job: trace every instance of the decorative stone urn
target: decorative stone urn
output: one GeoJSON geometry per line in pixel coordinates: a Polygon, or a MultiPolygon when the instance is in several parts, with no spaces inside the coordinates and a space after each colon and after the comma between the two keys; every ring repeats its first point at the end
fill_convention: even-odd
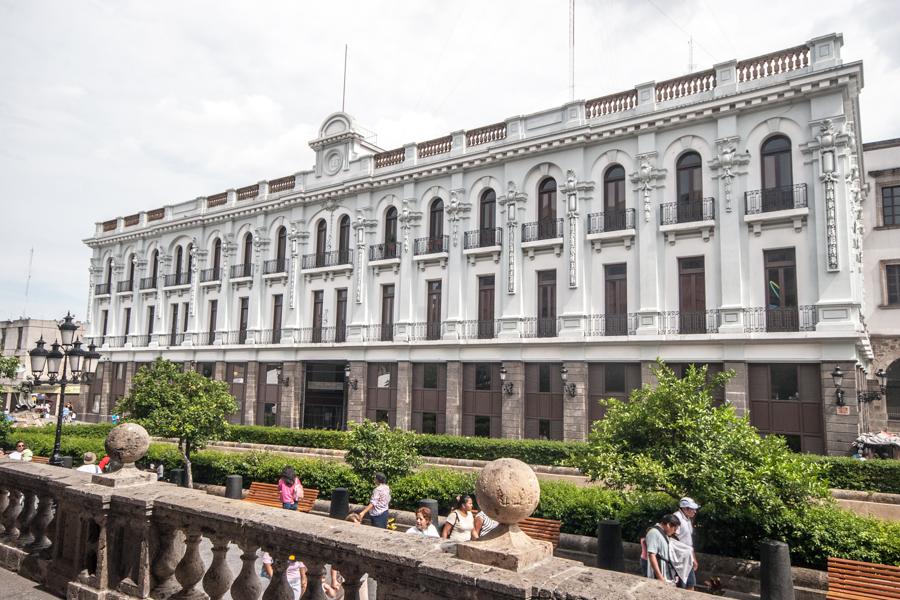
{"type": "Polygon", "coordinates": [[[503,458],[488,463],[482,470],[477,480],[475,490],[479,508],[500,524],[493,532],[478,540],[456,544],[457,556],[461,559],[515,571],[520,571],[552,556],[552,543],[532,539],[519,528],[518,523],[532,514],[540,501],[540,489],[537,477],[532,469],[522,461],[510,458],[503,458]]]}
{"type": "Polygon", "coordinates": [[[105,448],[112,464],[121,465],[119,469],[112,472],[92,476],[92,483],[112,487],[121,487],[155,482],[158,478],[155,473],[140,471],[136,468],[134,463],[142,458],[149,448],[150,438],[149,434],[141,425],[134,423],[123,423],[111,429],[105,441],[105,448]]]}

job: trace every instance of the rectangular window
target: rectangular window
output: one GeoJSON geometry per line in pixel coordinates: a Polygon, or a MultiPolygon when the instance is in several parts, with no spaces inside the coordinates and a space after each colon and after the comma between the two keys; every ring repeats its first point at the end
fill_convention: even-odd
{"type": "MultiPolygon", "coordinates": [[[[109,315],[108,310],[102,310],[102,336],[105,337],[108,332],[108,317],[109,315]]],[[[21,342],[22,334],[22,328],[19,328],[19,338],[21,342]]]]}
{"type": "Polygon", "coordinates": [[[627,319],[627,272],[625,263],[609,264],[604,266],[605,288],[605,322],[604,335],[624,335],[628,334],[627,319]]]}
{"type": "Polygon", "coordinates": [[[153,325],[155,317],[155,306],[151,304],[148,308],[147,335],[149,336],[153,334],[153,325]]]}
{"type": "Polygon", "coordinates": [[[890,264],[885,266],[886,296],[887,305],[893,306],[900,305],[900,264],[890,264]]]}
{"type": "Polygon", "coordinates": [[[482,363],[477,363],[475,371],[475,389],[482,391],[490,391],[492,388],[491,365],[482,363]]]}
{"type": "Polygon", "coordinates": [[[375,421],[378,423],[384,423],[389,424],[389,411],[382,409],[377,409],[375,412],[375,421]]]}
{"type": "Polygon", "coordinates": [[[423,388],[428,389],[438,389],[438,363],[425,363],[423,366],[423,388]]]}
{"type": "Polygon", "coordinates": [[[626,365],[619,363],[610,363],[605,366],[605,392],[620,394],[625,393],[626,389],[626,365]]]}
{"type": "Polygon", "coordinates": [[[798,373],[797,365],[790,365],[772,364],[770,368],[771,392],[773,400],[799,400],[798,373]]]}
{"type": "Polygon", "coordinates": [[[766,308],[766,325],[767,331],[799,331],[799,321],[795,251],[793,247],[788,249],[768,250],[764,251],[766,308]]]}
{"type": "Polygon", "coordinates": [[[243,344],[246,340],[249,316],[249,297],[240,297],[239,312],[239,322],[238,343],[243,344]]]}
{"type": "Polygon", "coordinates": [[[347,304],[347,289],[336,289],[335,333],[335,343],[346,342],[346,326],[347,304]]]}
{"type": "Polygon", "coordinates": [[[900,186],[882,187],[882,225],[889,226],[900,225],[900,186]]]}
{"type": "Polygon", "coordinates": [[[381,341],[393,341],[394,300],[394,284],[382,285],[381,337],[381,341]]]}
{"type": "Polygon", "coordinates": [[[322,342],[322,331],[324,316],[324,290],[317,290],[313,292],[312,337],[312,343],[318,343],[322,342]]]}
{"type": "Polygon", "coordinates": [[[544,439],[549,440],[551,437],[551,424],[550,420],[546,419],[540,419],[538,425],[538,429],[539,439],[544,439]]]}
{"type": "Polygon", "coordinates": [[[537,337],[553,337],[557,336],[556,325],[556,270],[537,271],[537,337]]]}
{"type": "Polygon", "coordinates": [[[679,278],[679,332],[683,334],[706,333],[705,271],[704,257],[678,258],[679,278]]]}
{"type": "Polygon", "coordinates": [[[551,365],[547,363],[541,363],[539,366],[539,392],[544,393],[551,393],[551,365]]]}
{"type": "Polygon", "coordinates": [[[216,326],[217,326],[217,300],[214,299],[209,301],[209,311],[208,334],[208,343],[211,344],[214,342],[216,326]]]}
{"type": "Polygon", "coordinates": [[[391,388],[391,364],[379,363],[377,373],[377,387],[382,388],[391,388]]]}
{"type": "Polygon", "coordinates": [[[181,328],[182,334],[188,330],[189,310],[189,303],[183,303],[182,308],[183,312],[182,325],[182,330],[181,328]]]}
{"type": "Polygon", "coordinates": [[[494,275],[478,276],[478,335],[479,339],[489,339],[495,337],[494,324],[494,309],[495,299],[494,292],[495,280],[494,275]]]}
{"type": "Polygon", "coordinates": [[[491,417],[482,415],[474,415],[474,436],[479,437],[491,437],[491,417]]]}
{"type": "Polygon", "coordinates": [[[124,309],[124,324],[123,335],[128,336],[130,332],[131,310],[130,306],[124,309]]]}
{"type": "Polygon", "coordinates": [[[426,330],[426,338],[430,340],[440,339],[441,311],[441,280],[427,281],[427,286],[426,313],[427,317],[426,330]]]}
{"type": "Polygon", "coordinates": [[[421,433],[430,434],[437,434],[437,414],[433,412],[424,412],[422,415],[422,429],[421,433]]]}
{"type": "Polygon", "coordinates": [[[282,323],[283,295],[281,294],[277,294],[273,296],[273,310],[272,333],[272,343],[280,343],[282,323]]]}
{"type": "Polygon", "coordinates": [[[171,306],[172,316],[171,314],[170,331],[171,337],[170,344],[174,342],[175,336],[177,333],[178,320],[179,310],[179,304],[174,302],[171,306]]]}

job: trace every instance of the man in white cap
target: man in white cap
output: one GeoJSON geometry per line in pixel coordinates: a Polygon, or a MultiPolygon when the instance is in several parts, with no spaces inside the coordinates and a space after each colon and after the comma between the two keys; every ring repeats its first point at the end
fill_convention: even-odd
{"type": "Polygon", "coordinates": [[[690,497],[682,497],[679,503],[679,510],[674,513],[681,523],[675,538],[684,544],[691,547],[691,551],[693,563],[693,567],[685,581],[679,582],[679,586],[689,590],[693,590],[696,584],[696,572],[698,569],[698,565],[695,554],[693,550],[693,520],[700,506],[690,497]]]}

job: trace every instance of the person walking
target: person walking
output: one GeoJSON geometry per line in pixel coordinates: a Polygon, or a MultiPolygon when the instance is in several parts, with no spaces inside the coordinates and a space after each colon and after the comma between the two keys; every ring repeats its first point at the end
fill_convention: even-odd
{"type": "Polygon", "coordinates": [[[675,584],[676,575],[670,559],[669,548],[669,538],[675,536],[679,527],[679,520],[674,514],[667,514],[655,525],[648,530],[645,538],[647,558],[647,567],[646,576],[670,584],[675,584]]]}
{"type": "Polygon", "coordinates": [[[92,474],[100,474],[103,472],[96,463],[97,458],[95,453],[91,452],[85,452],[83,456],[83,465],[79,466],[76,470],[80,472],[84,472],[92,474]]]}
{"type": "Polygon", "coordinates": [[[420,536],[438,538],[440,537],[435,527],[432,523],[432,511],[427,507],[420,507],[416,512],[416,525],[411,527],[407,531],[408,534],[415,534],[420,536]]]}
{"type": "Polygon", "coordinates": [[[677,535],[675,536],[678,541],[690,548],[692,568],[687,576],[683,581],[679,581],[678,587],[693,591],[696,585],[696,572],[698,569],[698,564],[694,550],[693,534],[695,517],[700,507],[691,497],[683,497],[679,503],[679,510],[673,514],[679,519],[679,527],[677,535]]]}
{"type": "Polygon", "coordinates": [[[468,495],[462,495],[455,498],[454,509],[447,518],[442,531],[441,537],[452,541],[461,542],[469,541],[473,539],[474,524],[473,503],[472,497],[468,495]]]}
{"type": "Polygon", "coordinates": [[[375,486],[369,503],[359,514],[360,522],[368,513],[372,525],[379,528],[386,529],[388,520],[388,513],[391,495],[385,474],[377,471],[374,476],[375,486]]]}
{"type": "Polygon", "coordinates": [[[299,479],[296,475],[294,468],[290,466],[285,466],[278,484],[278,488],[283,508],[289,510],[297,510],[297,503],[304,498],[304,492],[303,487],[299,479]]]}

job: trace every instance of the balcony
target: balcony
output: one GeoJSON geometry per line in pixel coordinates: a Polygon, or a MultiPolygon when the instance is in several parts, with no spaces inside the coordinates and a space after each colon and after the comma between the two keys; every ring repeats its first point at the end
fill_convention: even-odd
{"type": "Polygon", "coordinates": [[[141,291],[150,290],[155,290],[157,286],[157,277],[146,277],[140,279],[139,287],[141,291]]]}
{"type": "Polygon", "coordinates": [[[244,263],[242,264],[235,264],[230,267],[230,276],[232,280],[237,279],[247,279],[252,278],[254,270],[254,265],[251,263],[244,263]]]}
{"type": "Polygon", "coordinates": [[[367,341],[373,341],[392,342],[394,339],[396,327],[395,323],[381,323],[367,326],[367,341]]]}
{"type": "Polygon", "coordinates": [[[715,309],[707,310],[685,311],[666,311],[662,313],[659,330],[660,334],[709,334],[718,332],[719,324],[719,311],[715,309]]]}
{"type": "Polygon", "coordinates": [[[636,313],[614,313],[610,314],[599,314],[589,315],[585,317],[585,325],[584,329],[586,337],[622,336],[635,334],[637,329],[638,319],[636,313]]]}
{"type": "Polygon", "coordinates": [[[400,257],[400,243],[395,241],[379,244],[369,246],[369,262],[387,261],[397,259],[400,257]]]}
{"type": "Polygon", "coordinates": [[[561,326],[561,319],[557,318],[527,318],[522,321],[521,337],[526,338],[540,338],[557,337],[561,326]]]}
{"type": "MultiPolygon", "coordinates": [[[[333,343],[337,341],[336,336],[336,327],[330,327],[314,326],[299,329],[299,342],[310,344],[333,343]]],[[[346,333],[344,329],[342,339],[340,341],[344,342],[346,333]]]]}
{"type": "Polygon", "coordinates": [[[521,227],[522,243],[522,250],[528,253],[529,258],[533,260],[536,251],[541,250],[552,249],[558,257],[562,252],[564,233],[564,220],[560,218],[553,218],[529,223],[523,223],[521,227]]]}
{"type": "Polygon", "coordinates": [[[468,320],[463,322],[458,330],[460,334],[460,339],[493,339],[498,337],[501,325],[500,319],[492,319],[490,320],[468,320]]]}
{"type": "Polygon", "coordinates": [[[275,259],[265,261],[263,267],[263,275],[287,275],[287,262],[285,258],[277,258],[275,259]]]}
{"type": "Polygon", "coordinates": [[[500,256],[502,249],[502,227],[472,230],[464,233],[463,253],[468,259],[470,264],[475,264],[478,257],[491,256],[495,262],[499,262],[500,256]]]}
{"type": "Polygon", "coordinates": [[[200,284],[209,283],[215,283],[221,281],[221,268],[217,267],[212,267],[200,271],[200,284]]]}
{"type": "Polygon", "coordinates": [[[105,336],[105,344],[110,348],[122,348],[125,344],[128,336],[105,336]]]}
{"type": "Polygon", "coordinates": [[[704,241],[708,240],[715,225],[715,198],[701,198],[696,195],[686,195],[679,201],[660,205],[660,231],[664,233],[668,242],[674,245],[678,234],[691,234],[699,232],[704,241]]]}
{"type": "Polygon", "coordinates": [[[635,235],[635,209],[626,209],[622,210],[609,210],[604,212],[592,213],[587,216],[587,239],[591,242],[593,249],[599,252],[605,243],[610,245],[622,242],[626,249],[631,248],[635,235]]]}
{"type": "Polygon", "coordinates": [[[202,346],[211,346],[215,344],[216,338],[216,333],[213,331],[208,331],[206,332],[201,332],[194,335],[194,341],[195,345],[202,346]]]}
{"type": "Polygon", "coordinates": [[[754,235],[759,236],[765,226],[778,223],[791,223],[796,232],[801,231],[804,223],[808,217],[809,213],[806,184],[793,185],[749,191],[745,193],[745,210],[744,221],[752,228],[754,235]]]}
{"type": "Polygon", "coordinates": [[[117,281],[116,288],[117,293],[130,293],[134,291],[134,281],[132,280],[117,281]]]}
{"type": "Polygon", "coordinates": [[[138,348],[147,347],[150,341],[150,335],[136,335],[131,337],[131,343],[132,347],[138,348]]]}
{"type": "Polygon", "coordinates": [[[234,345],[237,344],[245,344],[247,340],[248,334],[246,329],[241,329],[237,330],[233,330],[222,333],[222,344],[234,345]]]}
{"type": "Polygon", "coordinates": [[[797,307],[769,308],[758,307],[745,309],[745,332],[800,332],[815,331],[818,318],[816,307],[811,305],[802,305],[797,307]]]}
{"type": "Polygon", "coordinates": [[[352,252],[348,249],[325,252],[319,252],[303,256],[302,263],[302,268],[306,282],[321,276],[324,280],[333,279],[340,274],[344,275],[349,279],[353,273],[352,252]]]}
{"type": "Polygon", "coordinates": [[[445,235],[444,236],[420,238],[416,239],[414,243],[414,255],[419,256],[443,253],[447,253],[449,245],[449,236],[445,235]]]}
{"type": "Polygon", "coordinates": [[[281,327],[276,329],[263,329],[256,332],[254,336],[255,343],[260,344],[277,344],[281,343],[282,335],[282,331],[281,327]]]}
{"type": "Polygon", "coordinates": [[[191,275],[190,271],[184,272],[164,275],[164,287],[168,288],[180,286],[188,286],[191,282],[191,275]]]}
{"type": "Polygon", "coordinates": [[[167,333],[165,334],[159,334],[157,337],[159,346],[181,346],[185,339],[185,333],[167,333]]]}
{"type": "Polygon", "coordinates": [[[102,283],[100,284],[96,284],[94,290],[96,296],[108,296],[110,293],[110,283],[102,283]]]}
{"type": "Polygon", "coordinates": [[[409,337],[410,341],[419,341],[426,340],[430,341],[442,339],[444,331],[443,323],[439,321],[435,322],[419,322],[410,324],[409,331],[409,337]]]}

